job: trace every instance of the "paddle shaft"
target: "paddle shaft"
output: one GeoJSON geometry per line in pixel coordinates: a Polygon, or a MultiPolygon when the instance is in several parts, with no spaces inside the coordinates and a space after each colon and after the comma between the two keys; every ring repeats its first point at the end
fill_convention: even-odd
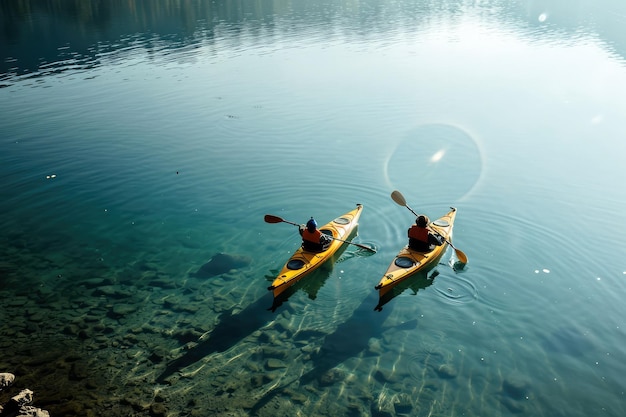
{"type": "MultiPolygon", "coordinates": [[[[265,221],[269,223],[275,223],[282,222],[296,226],[300,227],[300,224],[293,222],[285,220],[277,216],[267,215],[265,217],[265,221]]],[[[340,239],[330,235],[325,235],[335,240],[345,243],[354,245],[361,248],[375,253],[376,251],[373,249],[364,245],[340,239]]]]}

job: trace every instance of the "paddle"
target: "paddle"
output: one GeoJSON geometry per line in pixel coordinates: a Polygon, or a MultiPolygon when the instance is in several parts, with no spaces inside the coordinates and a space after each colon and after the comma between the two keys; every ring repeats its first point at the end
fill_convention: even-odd
{"type": "MultiPolygon", "coordinates": [[[[265,222],[270,223],[279,223],[284,222],[299,227],[300,225],[296,223],[289,221],[285,220],[280,217],[268,214],[266,214],[264,218],[265,222]]],[[[366,250],[376,253],[376,250],[367,246],[352,242],[336,238],[332,236],[326,235],[333,239],[341,242],[351,244],[366,250]]]]}
{"type": "MultiPolygon", "coordinates": [[[[391,198],[399,205],[406,207],[410,211],[417,217],[418,215],[412,208],[408,206],[404,197],[399,191],[396,190],[391,193],[391,198]]],[[[445,241],[454,249],[457,256],[460,262],[466,264],[468,260],[464,252],[458,249],[448,240],[444,238],[445,241]]]]}

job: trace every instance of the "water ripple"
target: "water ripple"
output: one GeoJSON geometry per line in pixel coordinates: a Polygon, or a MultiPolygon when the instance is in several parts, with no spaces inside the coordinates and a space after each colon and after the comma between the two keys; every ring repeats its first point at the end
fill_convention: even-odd
{"type": "MultiPolygon", "coordinates": [[[[462,246],[466,236],[472,236],[471,249],[465,250],[470,259],[469,271],[465,276],[471,276],[475,286],[480,289],[480,301],[497,312],[512,312],[532,316],[533,310],[526,307],[534,305],[549,305],[554,306],[557,301],[554,291],[537,291],[538,288],[562,288],[560,295],[570,302],[575,299],[574,294],[578,291],[589,292],[589,281],[595,281],[602,265],[589,256],[587,248],[569,237],[566,230],[560,230],[560,226],[543,223],[521,215],[513,210],[488,210],[471,206],[465,208],[464,233],[457,233],[457,246],[462,246]],[[553,257],[547,254],[545,250],[545,243],[559,248],[559,252],[568,256],[553,257]],[[573,269],[579,272],[575,276],[569,275],[573,269]],[[489,219],[487,223],[479,219],[489,219]],[[515,302],[510,301],[515,296],[515,302]]],[[[606,296],[612,297],[609,290],[606,296]]]]}
{"type": "Polygon", "coordinates": [[[435,287],[435,292],[449,304],[463,304],[468,303],[478,298],[478,290],[473,282],[457,274],[454,280],[446,280],[444,289],[437,285],[435,287]]]}

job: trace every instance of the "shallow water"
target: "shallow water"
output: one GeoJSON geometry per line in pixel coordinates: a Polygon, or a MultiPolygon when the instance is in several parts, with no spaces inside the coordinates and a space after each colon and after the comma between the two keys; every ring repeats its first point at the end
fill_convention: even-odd
{"type": "Polygon", "coordinates": [[[35,403],[56,415],[441,415],[624,416],[624,309],[626,228],[624,175],[626,94],[626,8],[620,1],[449,1],[432,3],[406,0],[398,2],[149,2],[22,1],[2,3],[0,87],[0,231],[0,371],[16,372],[18,385],[35,391],[35,403]],[[397,188],[413,209],[434,219],[457,206],[453,243],[470,258],[464,270],[453,270],[454,250],[445,255],[432,282],[419,275],[378,313],[375,286],[400,247],[415,216],[388,197],[397,188]],[[262,222],[267,213],[301,224],[313,215],[322,224],[352,209],[357,202],[365,205],[355,242],[378,248],[374,256],[348,244],[337,261],[302,281],[273,313],[268,285],[300,242],[295,226],[262,222]],[[218,253],[245,260],[197,274],[218,253]]]}

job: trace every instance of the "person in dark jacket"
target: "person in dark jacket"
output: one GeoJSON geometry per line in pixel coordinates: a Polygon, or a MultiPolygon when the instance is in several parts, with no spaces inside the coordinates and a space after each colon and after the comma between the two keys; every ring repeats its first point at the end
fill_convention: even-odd
{"type": "Polygon", "coordinates": [[[432,233],[428,227],[429,221],[428,217],[424,215],[419,215],[416,219],[416,223],[408,229],[409,248],[418,251],[429,251],[433,249],[434,245],[439,246],[443,244],[443,240],[441,236],[432,233]]]}
{"type": "Polygon", "coordinates": [[[317,223],[312,216],[305,225],[300,225],[299,230],[303,240],[302,245],[305,251],[318,252],[326,250],[332,241],[331,237],[323,233],[317,229],[317,223]]]}

